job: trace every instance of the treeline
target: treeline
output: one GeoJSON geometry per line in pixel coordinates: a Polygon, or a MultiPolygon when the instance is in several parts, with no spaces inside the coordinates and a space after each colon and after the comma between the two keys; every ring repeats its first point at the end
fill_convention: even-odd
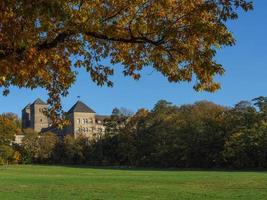
{"type": "MultiPolygon", "coordinates": [[[[230,108],[221,106],[207,101],[196,102],[195,104],[177,106],[163,100],[158,102],[151,111],[141,109],[130,117],[128,113],[115,109],[111,117],[105,123],[106,129],[105,134],[89,141],[82,136],[75,139],[70,136],[60,139],[51,133],[46,134],[40,137],[38,134],[31,131],[26,132],[23,140],[22,145],[13,145],[13,155],[17,155],[15,160],[12,156],[2,156],[2,160],[8,159],[21,163],[73,164],[102,165],[108,165],[142,167],[155,167],[198,168],[231,168],[244,169],[267,168],[267,98],[263,97],[259,97],[250,101],[243,101],[230,108]]],[[[0,127],[0,134],[3,135],[2,130],[0,127]]]]}
{"type": "Polygon", "coordinates": [[[232,108],[224,107],[210,102],[204,101],[198,102],[192,105],[175,106],[168,102],[164,101],[159,101],[151,111],[142,109],[130,118],[126,118],[120,115],[113,115],[107,124],[107,129],[106,136],[101,140],[92,145],[93,152],[92,155],[97,156],[99,162],[103,161],[108,164],[150,167],[167,167],[190,168],[265,168],[267,167],[267,98],[263,97],[259,97],[250,101],[241,101],[232,108]]]}

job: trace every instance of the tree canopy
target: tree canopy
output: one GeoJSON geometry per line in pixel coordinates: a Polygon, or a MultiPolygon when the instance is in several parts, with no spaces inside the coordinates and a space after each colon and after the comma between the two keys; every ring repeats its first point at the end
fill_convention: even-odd
{"type": "Polygon", "coordinates": [[[245,0],[132,0],[73,0],[0,0],[0,86],[3,90],[4,94],[8,94],[10,86],[14,86],[30,88],[42,87],[48,90],[51,118],[54,122],[61,114],[60,97],[66,95],[70,86],[75,80],[76,75],[75,68],[84,67],[90,75],[91,79],[99,85],[113,86],[109,77],[113,72],[114,64],[121,64],[124,68],[124,75],[139,79],[141,70],[147,66],[151,66],[162,74],[171,82],[191,81],[194,76],[197,80],[194,88],[198,90],[215,91],[221,86],[212,79],[217,74],[222,75],[224,71],[223,67],[213,59],[217,49],[234,44],[234,39],[226,25],[226,21],[238,18],[238,8],[248,11],[252,9],[252,3],[245,0]],[[101,61],[106,58],[110,59],[110,65],[106,66],[101,61]]]}

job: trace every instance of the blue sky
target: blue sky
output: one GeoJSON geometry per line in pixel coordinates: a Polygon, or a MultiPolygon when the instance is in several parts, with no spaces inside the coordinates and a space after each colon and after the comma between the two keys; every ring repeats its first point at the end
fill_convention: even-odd
{"type": "MultiPolygon", "coordinates": [[[[224,48],[217,53],[216,60],[223,65],[226,70],[225,76],[216,79],[222,84],[222,89],[214,93],[200,92],[193,91],[193,83],[184,83],[178,84],[170,83],[161,75],[151,69],[144,70],[142,77],[139,81],[135,81],[130,78],[124,77],[120,72],[120,66],[116,66],[116,73],[113,78],[114,82],[114,88],[100,87],[96,86],[89,78],[88,74],[81,70],[77,78],[77,82],[71,87],[69,96],[62,101],[64,110],[68,110],[77,100],[77,96],[81,96],[81,100],[87,104],[99,114],[110,114],[114,107],[125,107],[134,111],[140,108],[146,108],[151,109],[158,100],[164,99],[178,105],[190,103],[201,100],[208,100],[223,105],[232,106],[240,100],[250,100],[255,97],[262,96],[267,96],[267,14],[266,10],[267,6],[267,1],[261,0],[254,0],[254,11],[247,13],[242,13],[237,21],[230,22],[229,27],[236,39],[236,46],[224,48]]],[[[0,95],[0,113],[5,112],[13,112],[20,115],[21,109],[28,103],[33,101],[39,97],[46,101],[47,98],[46,91],[41,89],[32,90],[26,89],[11,88],[11,93],[6,97],[0,95]]]]}

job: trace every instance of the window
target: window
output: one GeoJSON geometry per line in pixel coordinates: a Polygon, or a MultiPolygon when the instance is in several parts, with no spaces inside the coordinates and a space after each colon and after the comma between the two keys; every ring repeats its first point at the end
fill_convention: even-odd
{"type": "Polygon", "coordinates": [[[42,122],[42,119],[40,119],[40,122],[42,122]]]}
{"type": "Polygon", "coordinates": [[[86,128],[86,132],[90,131],[89,130],[87,126],[86,128]]]}
{"type": "Polygon", "coordinates": [[[77,119],[77,123],[80,124],[80,119],[77,119]]]}
{"type": "Polygon", "coordinates": [[[88,124],[88,119],[85,119],[85,123],[88,124]]]}

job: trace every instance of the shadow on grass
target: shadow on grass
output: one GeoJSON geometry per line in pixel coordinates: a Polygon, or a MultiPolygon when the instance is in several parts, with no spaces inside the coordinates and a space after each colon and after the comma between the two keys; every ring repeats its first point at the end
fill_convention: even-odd
{"type": "Polygon", "coordinates": [[[72,165],[68,164],[64,165],[56,164],[52,165],[42,164],[35,165],[38,166],[46,166],[61,167],[72,168],[89,169],[110,170],[114,170],[137,171],[150,171],[169,172],[223,172],[249,172],[254,173],[252,172],[263,173],[267,173],[267,169],[236,169],[216,168],[165,168],[145,167],[141,167],[121,166],[102,166],[82,165],[72,165]]]}

